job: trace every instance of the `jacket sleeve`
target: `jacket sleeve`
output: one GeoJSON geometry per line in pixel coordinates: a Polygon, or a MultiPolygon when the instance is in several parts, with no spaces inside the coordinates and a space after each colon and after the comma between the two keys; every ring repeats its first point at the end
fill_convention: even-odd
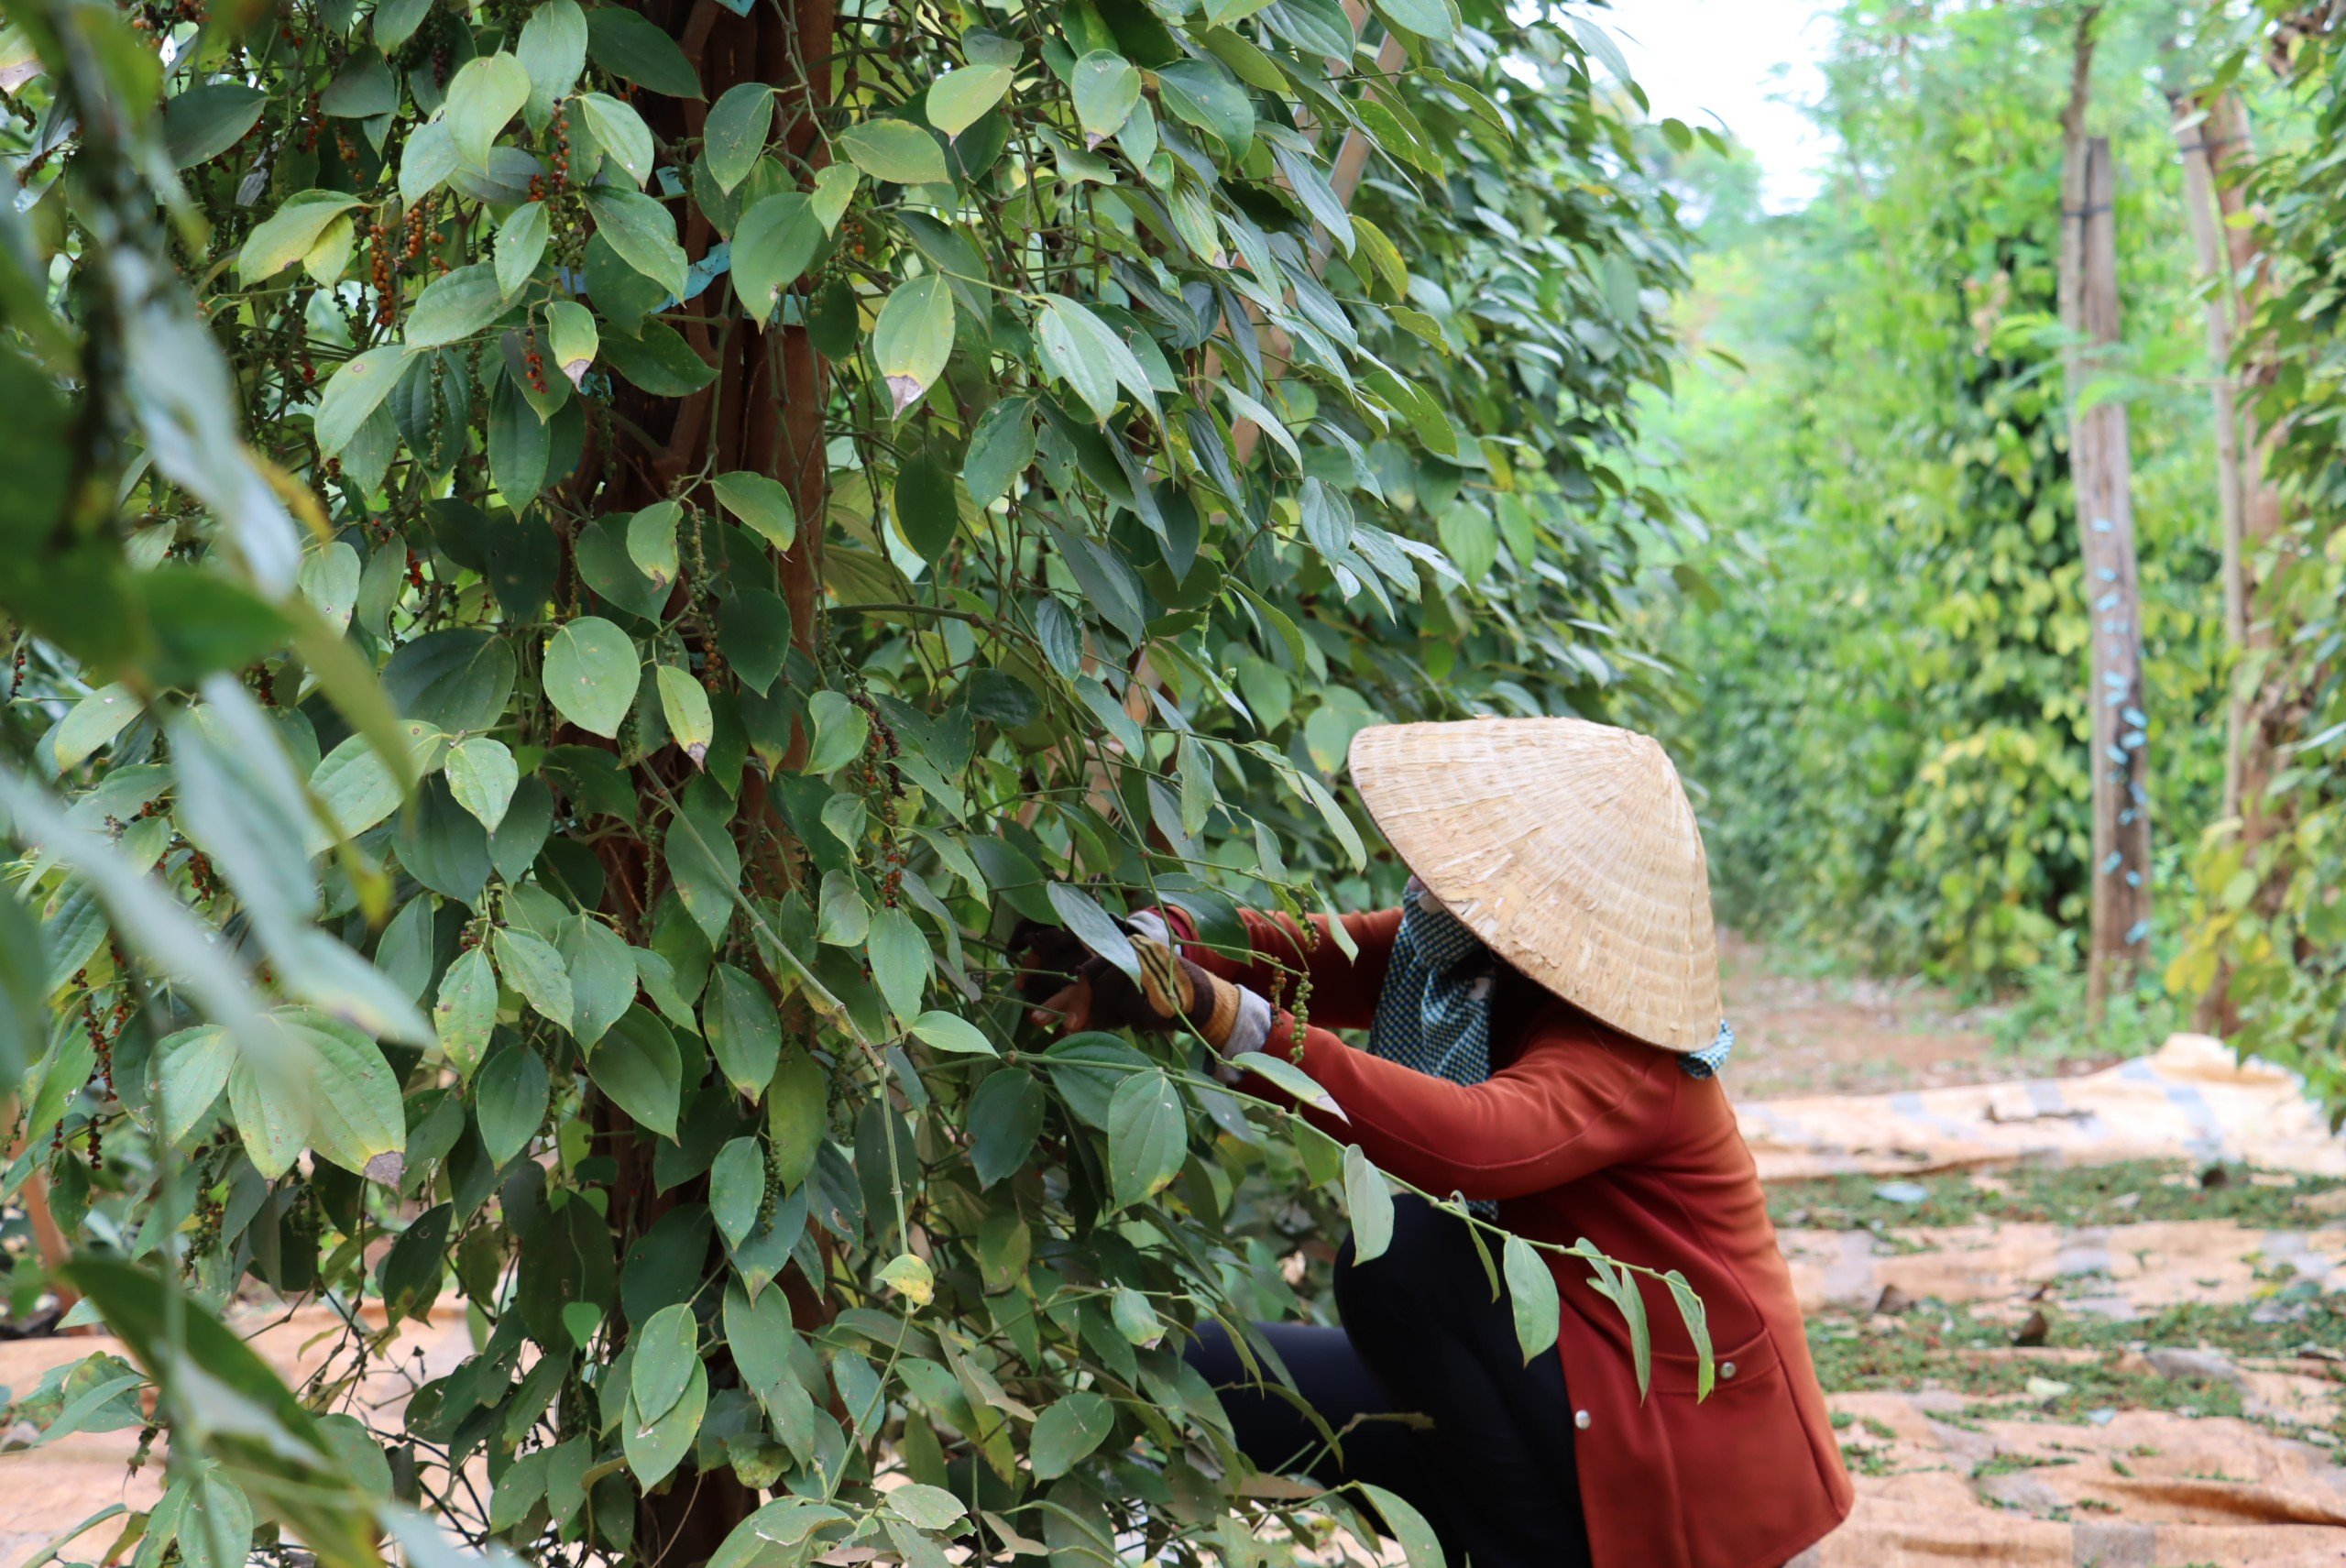
{"type": "MultiPolygon", "coordinates": [[[[1379,1168],[1436,1195],[1499,1200],[1541,1192],[1650,1152],[1668,1129],[1683,1076],[1667,1052],[1555,1025],[1529,1036],[1516,1060],[1482,1083],[1465,1087],[1357,1050],[1321,1027],[1303,1028],[1300,1067],[1327,1091],[1343,1117],[1305,1107],[1303,1113],[1333,1138],[1357,1144],[1379,1168]]],[[[1290,1015],[1276,1015],[1266,1051],[1285,1057],[1298,1031],[1290,1015]]],[[[1288,1097],[1256,1078],[1248,1080],[1248,1091],[1283,1100],[1288,1097]]]]}
{"type": "Polygon", "coordinates": [[[1183,944],[1183,953],[1211,972],[1256,992],[1278,1010],[1297,1005],[1301,978],[1310,979],[1309,1015],[1313,1024],[1336,1028],[1366,1028],[1373,1021],[1402,912],[1397,908],[1343,916],[1343,927],[1358,951],[1348,959],[1322,916],[1310,916],[1310,938],[1291,916],[1241,911],[1251,950],[1243,956],[1216,951],[1197,943],[1193,925],[1186,912],[1168,906],[1160,911],[1183,944]]]}

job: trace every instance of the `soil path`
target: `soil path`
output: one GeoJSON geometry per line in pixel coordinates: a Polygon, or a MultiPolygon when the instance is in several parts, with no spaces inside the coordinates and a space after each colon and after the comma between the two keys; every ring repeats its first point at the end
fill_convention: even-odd
{"type": "Polygon", "coordinates": [[[2115,1059],[2108,1055],[2023,1063],[2022,1054],[2000,1046],[1993,1029],[2005,1016],[1998,1005],[1966,1006],[1946,991],[1918,979],[1864,977],[1828,972],[1728,931],[1721,934],[1722,981],[1727,1015],[1737,1033],[1733,1069],[1737,1098],[1747,1101],[1822,1093],[1873,1093],[2003,1080],[2024,1070],[2080,1075],[2115,1059]]]}
{"type": "MultiPolygon", "coordinates": [[[[2346,1180],[2197,1162],[2178,1148],[2170,1158],[1944,1170],[1911,1179],[1857,1175],[1771,1182],[1770,1207],[1809,1316],[1809,1339],[1859,1497],[1851,1520],[1792,1568],[1935,1568],[1948,1562],[2048,1568],[2294,1568],[2346,1562],[2346,1180]]],[[[1725,944],[1727,1000],[1738,1039],[1728,1081],[1746,1107],[1800,1098],[1813,1125],[1820,1096],[1847,1096],[1850,1126],[1880,1114],[1881,1095],[2015,1079],[2030,1052],[1998,1044],[2000,1015],[1918,981],[1836,979],[1731,936],[1725,944]]],[[[2071,1077],[2110,1065],[2109,1059],[2047,1062],[2038,1054],[2034,1076],[2071,1077]]],[[[2044,1085],[2022,1102],[2058,1102],[2044,1085]]]]}

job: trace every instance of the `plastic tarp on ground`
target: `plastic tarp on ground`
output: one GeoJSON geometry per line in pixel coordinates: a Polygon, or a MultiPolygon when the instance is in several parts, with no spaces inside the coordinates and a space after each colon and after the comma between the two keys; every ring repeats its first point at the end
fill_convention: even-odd
{"type": "MultiPolygon", "coordinates": [[[[2051,1420],[2023,1400],[1983,1401],[1947,1388],[1829,1394],[1858,1494],[1854,1516],[1793,1568],[1940,1568],[1957,1563],[2014,1568],[2336,1568],[2346,1563],[2346,1469],[2319,1440],[2338,1415],[2339,1367],[2311,1360],[2218,1361],[2253,1420],[2142,1409],[2104,1412],[2093,1422],[2051,1420]]],[[[1883,1177],[2030,1164],[2086,1168],[2132,1160],[2242,1164],[2301,1175],[2346,1176],[2346,1150],[2294,1075],[2261,1061],[2240,1062],[2218,1040],[2179,1034],[2148,1056],[2078,1079],[1754,1102],[1740,1107],[1743,1130],[1768,1181],[1847,1174],[1883,1177]]],[[[1891,1286],[1911,1299],[1971,1303],[1979,1316],[2022,1318],[2049,1288],[2065,1311],[2130,1320],[2178,1302],[2246,1302],[2271,1289],[2277,1269],[2330,1291],[2346,1280],[2346,1231],[2330,1205],[2310,1210],[2303,1230],[2264,1230],[2211,1220],[2084,1226],[2012,1223],[1841,1231],[1787,1229],[1781,1237],[1805,1309],[1862,1313],[1891,1286]]],[[[2036,1350],[1950,1354],[2018,1356],[2058,1380],[2064,1361],[2094,1353],[2036,1350]]]]}
{"type": "Polygon", "coordinates": [[[2209,1036],[2178,1033],[2153,1054],[2079,1078],[1930,1089],[1874,1095],[1819,1096],[1752,1102],[1738,1107],[1742,1129],[1764,1179],[1780,1180],[1841,1174],[1895,1175],[2025,1161],[2064,1165],[2104,1165],[2134,1158],[2239,1162],[2312,1175],[2346,1176],[2346,1143],[2330,1135],[2322,1111],[2306,1097],[2297,1076],[2260,1060],[2239,1061],[2226,1046],[2209,1036]]]}

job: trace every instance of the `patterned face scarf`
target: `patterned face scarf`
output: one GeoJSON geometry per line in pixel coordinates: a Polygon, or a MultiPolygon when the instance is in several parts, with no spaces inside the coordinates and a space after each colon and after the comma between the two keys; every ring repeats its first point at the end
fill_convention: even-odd
{"type": "MultiPolygon", "coordinates": [[[[1413,876],[1405,888],[1402,917],[1367,1042],[1368,1052],[1417,1071],[1470,1087],[1489,1078],[1489,1008],[1497,971],[1496,959],[1484,944],[1413,876]]],[[[1471,1212],[1485,1221],[1496,1218],[1496,1201],[1478,1199],[1466,1204],[1471,1212]]]]}
{"type": "Polygon", "coordinates": [[[1464,1085],[1480,1084],[1489,1077],[1489,1004],[1496,977],[1496,961],[1482,942],[1412,877],[1403,895],[1404,913],[1366,1045],[1372,1054],[1423,1073],[1464,1085]]]}
{"type": "MultiPolygon", "coordinates": [[[[1404,891],[1403,916],[1367,1042],[1371,1054],[1430,1075],[1471,1087],[1490,1077],[1489,1011],[1498,972],[1498,962],[1480,940],[1413,876],[1404,891]]],[[[1724,1020],[1714,1044],[1704,1049],[1679,1054],[1678,1062],[1687,1076],[1700,1080],[1716,1076],[1731,1053],[1735,1033],[1724,1020]]]]}

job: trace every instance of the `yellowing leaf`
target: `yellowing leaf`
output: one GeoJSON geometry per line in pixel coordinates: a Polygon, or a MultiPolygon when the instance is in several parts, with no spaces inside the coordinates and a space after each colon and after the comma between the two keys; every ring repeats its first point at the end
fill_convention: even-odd
{"type": "Polygon", "coordinates": [[[889,388],[895,413],[900,416],[921,398],[943,370],[954,345],[955,310],[950,291],[942,279],[931,273],[900,286],[889,296],[875,324],[872,340],[873,356],[889,388]]]}
{"type": "Polygon", "coordinates": [[[236,273],[247,284],[261,280],[305,258],[333,222],[361,204],[358,197],[342,192],[306,190],[290,197],[279,210],[253,229],[237,255],[236,273]]]}
{"type": "Polygon", "coordinates": [[[707,692],[687,671],[663,663],[655,669],[655,680],[664,717],[671,735],[697,768],[703,765],[713,734],[712,712],[707,692]]]}
{"type": "Polygon", "coordinates": [[[933,1299],[935,1291],[934,1276],[928,1265],[915,1255],[904,1254],[897,1256],[881,1270],[877,1277],[880,1283],[901,1295],[915,1307],[926,1307],[933,1299]]]}

